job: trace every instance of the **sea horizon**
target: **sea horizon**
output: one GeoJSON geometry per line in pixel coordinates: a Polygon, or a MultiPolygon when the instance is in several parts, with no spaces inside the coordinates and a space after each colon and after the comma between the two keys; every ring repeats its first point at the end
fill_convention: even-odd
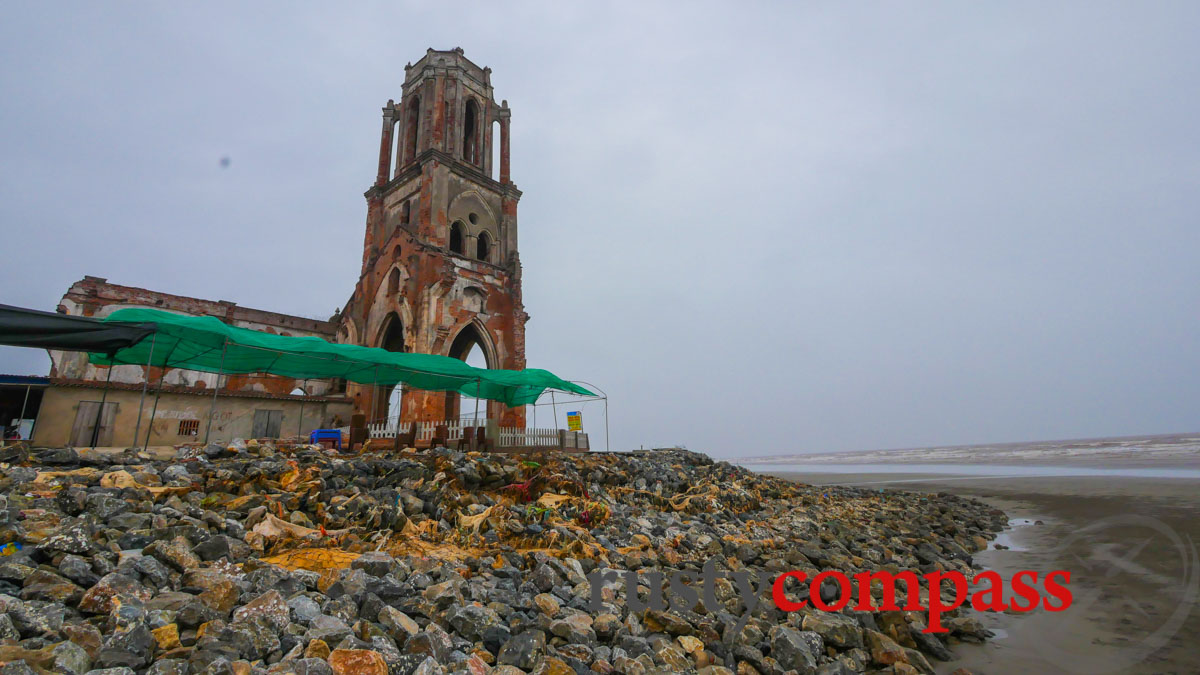
{"type": "Polygon", "coordinates": [[[777,470],[786,470],[775,465],[823,465],[848,464],[905,465],[910,468],[914,464],[942,465],[947,464],[1011,464],[1021,466],[1033,463],[1044,465],[1110,467],[1175,467],[1200,469],[1200,432],[1179,432],[1161,434],[987,443],[963,445],[946,445],[867,450],[779,453],[740,457],[719,457],[750,468],[761,465],[777,470]]]}

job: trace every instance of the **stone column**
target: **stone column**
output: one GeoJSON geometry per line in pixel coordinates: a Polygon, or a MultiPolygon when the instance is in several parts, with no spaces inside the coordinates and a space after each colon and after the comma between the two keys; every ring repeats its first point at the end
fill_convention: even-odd
{"type": "Polygon", "coordinates": [[[500,156],[499,181],[504,184],[510,183],[510,123],[511,115],[506,100],[501,103],[503,104],[499,113],[500,131],[500,156]]]}
{"type": "Polygon", "coordinates": [[[431,144],[433,148],[440,150],[445,151],[445,93],[444,76],[440,75],[435,76],[434,83],[435,96],[433,104],[433,114],[432,137],[431,144]]]}
{"type": "Polygon", "coordinates": [[[375,185],[380,186],[386,184],[390,178],[391,154],[393,143],[393,130],[395,125],[394,108],[394,101],[389,99],[388,103],[383,109],[383,125],[378,170],[375,185]]]}
{"type": "Polygon", "coordinates": [[[418,154],[433,147],[434,106],[432,104],[436,96],[434,91],[435,81],[433,77],[426,77],[422,84],[422,92],[420,100],[421,108],[420,114],[422,122],[418,131],[417,155],[418,154]]]}
{"type": "Polygon", "coordinates": [[[493,176],[492,158],[493,150],[493,123],[496,113],[496,103],[487,100],[482,113],[484,117],[479,143],[478,141],[479,155],[477,165],[489,178],[493,176]]]}
{"type": "Polygon", "coordinates": [[[457,157],[459,141],[458,123],[460,116],[460,107],[463,99],[462,84],[458,78],[453,77],[449,80],[449,84],[452,89],[447,97],[449,103],[445,151],[453,157],[457,157]]]}

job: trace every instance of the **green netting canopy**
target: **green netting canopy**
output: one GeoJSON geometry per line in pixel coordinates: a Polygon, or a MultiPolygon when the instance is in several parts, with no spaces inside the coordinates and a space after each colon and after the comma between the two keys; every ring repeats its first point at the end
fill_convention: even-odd
{"type": "Polygon", "coordinates": [[[112,355],[89,353],[90,362],[99,365],[147,365],[236,374],[265,373],[300,379],[337,377],[361,384],[378,385],[406,384],[414,388],[433,391],[454,391],[467,395],[501,402],[511,407],[534,403],[546,388],[593,397],[592,392],[542,369],[498,370],[475,368],[455,358],[434,355],[392,352],[377,348],[331,343],[317,337],[293,337],[276,335],[229,325],[214,317],[185,316],[154,309],[127,308],[116,311],[102,321],[117,324],[155,324],[157,329],[152,338],[118,350],[112,355]]]}

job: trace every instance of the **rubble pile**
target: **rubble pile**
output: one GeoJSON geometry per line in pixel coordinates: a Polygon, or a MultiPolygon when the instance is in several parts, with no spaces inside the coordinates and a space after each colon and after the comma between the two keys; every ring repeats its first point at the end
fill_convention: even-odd
{"type": "Polygon", "coordinates": [[[971,555],[1005,525],[1005,515],[981,503],[952,496],[802,485],[764,476],[684,450],[626,453],[512,455],[435,450],[340,455],[315,446],[283,446],[237,441],[159,459],[141,452],[88,456],[69,448],[0,451],[0,664],[0,673],[210,674],[611,673],[932,673],[928,659],[951,659],[948,645],[989,636],[977,620],[958,611],[947,614],[948,636],[922,633],[927,617],[917,611],[780,611],[770,600],[770,581],[787,570],[894,571],[973,570],[971,555]],[[645,607],[653,571],[699,570],[711,559],[720,573],[714,592],[721,607],[645,607]],[[597,592],[602,611],[589,611],[590,573],[610,569],[641,572],[638,597],[629,599],[625,582],[607,582],[597,592]],[[748,615],[730,573],[748,571],[760,598],[748,615]]]}

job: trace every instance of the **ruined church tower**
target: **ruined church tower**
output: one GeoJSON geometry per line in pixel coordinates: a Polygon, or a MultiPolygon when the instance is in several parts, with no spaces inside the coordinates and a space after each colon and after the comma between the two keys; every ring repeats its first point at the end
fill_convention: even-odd
{"type": "MultiPolygon", "coordinates": [[[[490,68],[479,68],[458,48],[447,51],[429,49],[421,60],[406,66],[400,102],[389,100],[384,109],[377,176],[366,193],[367,213],[361,274],[354,293],[339,317],[338,341],[397,351],[442,355],[464,359],[473,344],[481,348],[489,368],[518,369],[525,368],[525,325],[517,231],[517,206],[521,193],[509,178],[510,112],[506,101],[497,104],[493,96],[490,68]],[[493,144],[498,144],[498,160],[493,162],[493,144]]],[[[457,394],[405,390],[402,395],[401,422],[455,419],[460,414],[457,394]]],[[[349,385],[357,409],[371,421],[385,418],[391,388],[349,385]]],[[[487,414],[504,426],[524,426],[524,410],[491,402],[487,414]]]]}

